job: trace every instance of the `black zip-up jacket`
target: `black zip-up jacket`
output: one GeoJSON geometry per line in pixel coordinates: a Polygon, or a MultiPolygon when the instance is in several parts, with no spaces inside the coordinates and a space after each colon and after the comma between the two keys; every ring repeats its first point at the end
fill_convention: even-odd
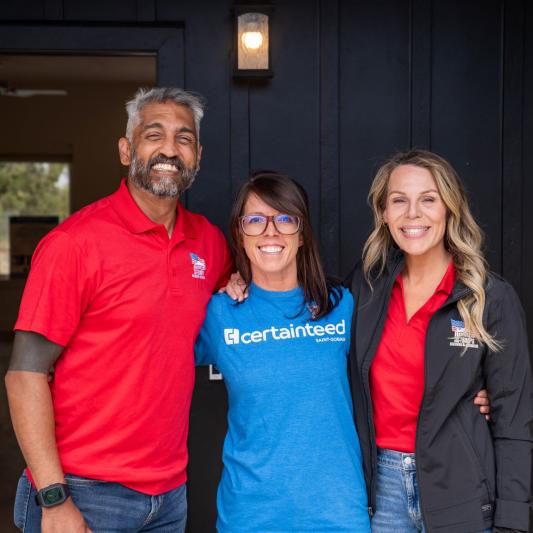
{"type": "MultiPolygon", "coordinates": [[[[470,291],[457,281],[449,298],[431,318],[426,335],[424,391],[419,413],[416,436],[417,473],[423,519],[427,532],[450,533],[464,533],[482,530],[493,526],[529,531],[531,494],[533,395],[531,367],[524,314],[516,293],[508,283],[491,273],[487,279],[484,324],[488,331],[503,343],[503,350],[494,353],[464,333],[454,334],[451,320],[461,320],[456,303],[470,291]],[[484,386],[488,389],[491,405],[491,421],[487,423],[472,399],[484,386]]],[[[365,281],[359,266],[348,281],[355,300],[350,361],[352,391],[358,432],[363,454],[370,513],[375,512],[376,478],[376,446],[369,383],[369,369],[381,338],[394,281],[403,268],[403,255],[395,250],[383,275],[373,283],[373,291],[365,281]]]]}

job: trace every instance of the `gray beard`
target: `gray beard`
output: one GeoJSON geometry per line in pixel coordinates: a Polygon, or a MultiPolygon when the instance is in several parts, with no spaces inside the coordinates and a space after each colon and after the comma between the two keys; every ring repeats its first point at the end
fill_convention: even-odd
{"type": "Polygon", "coordinates": [[[137,157],[136,151],[132,148],[132,155],[128,175],[129,180],[140,189],[144,190],[158,197],[178,197],[190,187],[194,181],[198,170],[197,166],[194,168],[188,167],[178,158],[169,159],[162,156],[158,156],[149,160],[147,164],[137,157]],[[150,173],[152,166],[158,163],[168,163],[173,164],[178,168],[179,176],[177,180],[170,177],[165,177],[154,179],[151,178],[150,173]]]}

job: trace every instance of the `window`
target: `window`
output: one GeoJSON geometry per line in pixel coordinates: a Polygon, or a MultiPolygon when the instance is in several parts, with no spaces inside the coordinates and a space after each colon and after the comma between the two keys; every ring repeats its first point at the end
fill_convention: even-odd
{"type": "MultiPolygon", "coordinates": [[[[6,276],[10,274],[10,260],[9,223],[10,217],[17,216],[30,217],[26,220],[31,221],[31,217],[41,217],[55,215],[62,221],[69,213],[70,165],[64,162],[5,162],[0,162],[0,275],[6,276]]],[[[42,223],[39,228],[43,227],[42,223]]]]}

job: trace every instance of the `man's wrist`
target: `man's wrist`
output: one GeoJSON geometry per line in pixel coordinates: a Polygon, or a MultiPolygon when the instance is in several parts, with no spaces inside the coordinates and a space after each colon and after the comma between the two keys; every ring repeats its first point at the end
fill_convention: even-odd
{"type": "Polygon", "coordinates": [[[58,506],[65,502],[70,495],[70,493],[68,485],[63,483],[55,483],[42,488],[38,491],[35,497],[37,505],[43,508],[49,508],[58,506]]]}

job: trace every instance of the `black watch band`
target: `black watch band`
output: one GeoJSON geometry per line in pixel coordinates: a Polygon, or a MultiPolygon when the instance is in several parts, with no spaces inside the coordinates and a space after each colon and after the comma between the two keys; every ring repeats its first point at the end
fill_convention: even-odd
{"type": "Polygon", "coordinates": [[[60,483],[56,483],[43,488],[38,491],[35,497],[37,505],[46,508],[52,507],[64,503],[70,495],[70,493],[68,485],[60,483]]]}

